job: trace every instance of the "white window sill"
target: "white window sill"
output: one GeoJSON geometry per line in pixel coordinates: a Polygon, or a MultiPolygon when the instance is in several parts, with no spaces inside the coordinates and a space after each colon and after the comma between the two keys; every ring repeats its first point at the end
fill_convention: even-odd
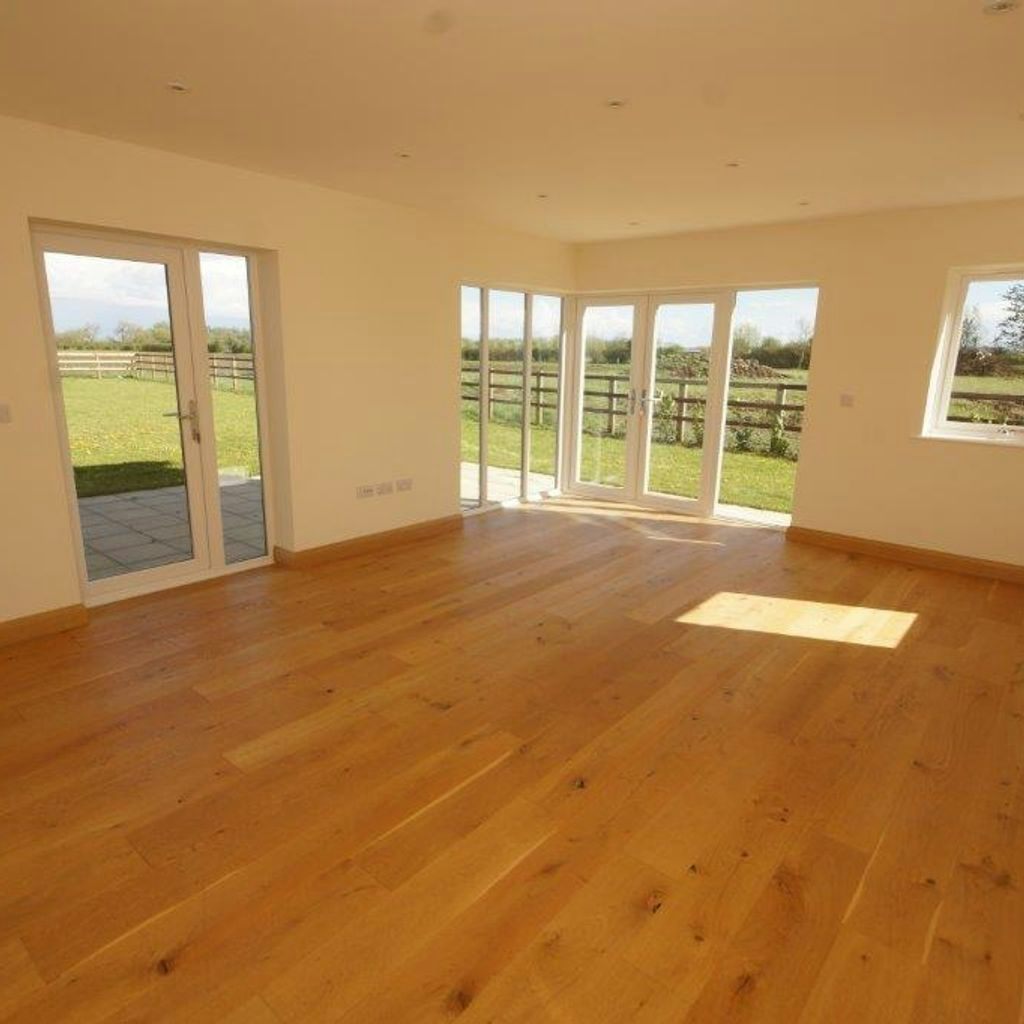
{"type": "Polygon", "coordinates": [[[1006,448],[1024,448],[1024,434],[1009,436],[986,435],[936,431],[914,435],[914,439],[918,440],[963,443],[978,445],[985,445],[1006,448]]]}

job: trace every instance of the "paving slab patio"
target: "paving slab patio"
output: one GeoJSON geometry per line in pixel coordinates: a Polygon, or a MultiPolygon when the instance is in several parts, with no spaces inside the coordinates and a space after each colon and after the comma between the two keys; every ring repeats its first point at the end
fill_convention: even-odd
{"type": "MultiPolygon", "coordinates": [[[[185,488],[180,486],[82,498],[78,501],[88,575],[92,581],[190,559],[192,555],[191,531],[185,488]]],[[[265,531],[261,481],[257,479],[238,481],[233,477],[221,482],[220,493],[226,561],[233,563],[263,556],[266,552],[265,531]]]]}

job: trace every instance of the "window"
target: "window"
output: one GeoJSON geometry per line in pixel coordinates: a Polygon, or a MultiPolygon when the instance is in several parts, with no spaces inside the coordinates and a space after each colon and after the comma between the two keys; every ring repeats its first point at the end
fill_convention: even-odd
{"type": "Polygon", "coordinates": [[[943,333],[930,400],[925,432],[944,436],[969,437],[1024,443],[1024,267],[1015,271],[992,273],[956,273],[953,278],[948,298],[943,333]]]}
{"type": "Polygon", "coordinates": [[[464,511],[501,502],[541,496],[557,487],[557,435],[560,409],[562,350],[562,298],[511,290],[461,286],[461,318],[460,407],[461,414],[460,499],[464,511]]]}

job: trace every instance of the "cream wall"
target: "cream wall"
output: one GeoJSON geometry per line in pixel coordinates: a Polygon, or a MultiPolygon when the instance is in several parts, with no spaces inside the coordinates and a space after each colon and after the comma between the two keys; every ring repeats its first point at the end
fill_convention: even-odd
{"type": "Polygon", "coordinates": [[[274,250],[267,271],[282,344],[274,358],[271,403],[279,543],[299,550],[458,511],[458,282],[484,280],[541,288],[572,288],[572,251],[565,245],[346,194],[23,121],[0,117],[0,401],[11,404],[12,422],[0,428],[0,621],[80,601],[29,233],[29,218],[95,225],[274,250]],[[356,503],[356,485],[413,475],[414,491],[356,503]]]}
{"type": "Polygon", "coordinates": [[[0,117],[0,401],[10,403],[14,420],[0,429],[0,621],[80,600],[30,244],[29,218],[88,224],[267,249],[264,281],[281,344],[270,360],[278,542],[300,550],[457,511],[457,285],[465,279],[584,291],[817,282],[822,288],[807,420],[794,514],[797,525],[1024,564],[1024,450],[919,439],[947,272],[951,266],[1024,261],[1024,201],[968,205],[574,247],[293,182],[22,121],[0,117]],[[355,485],[409,475],[416,479],[412,493],[356,503],[355,485]],[[855,394],[854,408],[840,408],[840,392],[855,394]]]}
{"type": "Polygon", "coordinates": [[[955,266],[1024,262],[1024,200],[865,215],[783,225],[578,246],[576,283],[581,290],[637,290],[694,286],[817,282],[821,291],[809,391],[806,429],[798,474],[793,523],[800,526],[1024,565],[1024,449],[919,438],[949,269],[955,266]],[[839,406],[843,391],[856,396],[852,409],[839,406]]]}

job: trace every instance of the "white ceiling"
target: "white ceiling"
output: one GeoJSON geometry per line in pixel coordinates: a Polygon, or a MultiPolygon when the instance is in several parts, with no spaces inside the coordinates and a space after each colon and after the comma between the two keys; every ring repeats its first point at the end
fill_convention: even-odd
{"type": "Polygon", "coordinates": [[[434,0],[6,0],[0,6],[0,111],[392,200],[478,217],[565,240],[588,240],[780,220],[889,207],[1024,195],[1024,9],[998,16],[982,14],[982,0],[434,0]],[[165,88],[174,79],[192,87],[181,96],[165,88]]]}

